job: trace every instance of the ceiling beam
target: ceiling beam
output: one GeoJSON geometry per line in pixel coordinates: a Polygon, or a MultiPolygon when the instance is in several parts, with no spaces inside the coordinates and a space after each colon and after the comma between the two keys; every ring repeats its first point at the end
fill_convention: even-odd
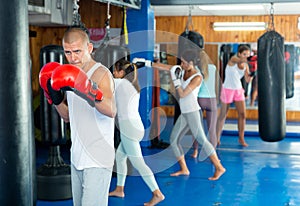
{"type": "Polygon", "coordinates": [[[186,1],[180,0],[150,0],[151,4],[151,5],[155,6],[164,5],[197,5],[206,4],[204,5],[213,4],[241,4],[258,3],[262,4],[263,3],[275,3],[273,4],[280,3],[284,3],[299,2],[299,0],[252,0],[250,3],[249,0],[214,0],[213,2],[208,0],[184,0],[186,1]]]}

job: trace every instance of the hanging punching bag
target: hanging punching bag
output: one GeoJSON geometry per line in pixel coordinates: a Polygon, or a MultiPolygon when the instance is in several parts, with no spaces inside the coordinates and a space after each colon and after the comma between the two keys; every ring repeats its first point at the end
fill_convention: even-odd
{"type": "Polygon", "coordinates": [[[204,46],[204,40],[203,36],[199,33],[195,31],[186,30],[179,36],[178,43],[178,56],[177,63],[179,66],[181,62],[180,60],[182,52],[187,49],[196,49],[203,48],[204,46]]]}
{"type": "MultiPolygon", "coordinates": [[[[49,146],[49,153],[48,158],[45,164],[41,165],[37,170],[37,198],[43,200],[57,200],[68,199],[72,198],[71,183],[70,166],[66,164],[60,154],[60,145],[65,144],[67,139],[66,130],[67,126],[57,112],[54,106],[49,104],[44,96],[42,88],[40,92],[41,96],[40,109],[42,139],[42,143],[49,146]]],[[[48,45],[41,48],[40,53],[40,68],[42,68],[46,63],[51,62],[58,62],[62,64],[65,63],[63,47],[56,45],[48,45]]]]}
{"type": "Polygon", "coordinates": [[[108,68],[109,68],[112,73],[113,71],[113,65],[119,60],[123,58],[126,60],[130,60],[130,53],[128,48],[118,45],[112,45],[108,43],[110,42],[105,42],[101,44],[99,48],[96,49],[93,55],[94,59],[98,62],[102,63],[104,65],[108,68]]]}
{"type": "Polygon", "coordinates": [[[260,136],[262,140],[269,142],[274,142],[282,140],[285,136],[286,130],[286,123],[285,100],[285,74],[284,51],[284,38],[280,34],[275,31],[269,31],[264,34],[258,39],[258,67],[257,71],[258,79],[258,94],[259,130],[260,136]]]}
{"type": "Polygon", "coordinates": [[[220,71],[220,76],[222,80],[223,83],[225,79],[225,69],[228,62],[230,58],[230,56],[232,52],[232,46],[229,44],[223,44],[222,46],[221,44],[220,51],[220,65],[221,63],[220,68],[221,68],[220,71]]]}
{"type": "Polygon", "coordinates": [[[285,49],[284,56],[286,72],[286,99],[291,98],[294,96],[294,75],[295,57],[295,46],[293,45],[284,45],[284,51],[285,49]]]}
{"type": "Polygon", "coordinates": [[[1,69],[0,76],[0,152],[0,202],[2,206],[11,205],[26,206],[35,205],[34,194],[34,182],[35,154],[32,113],[33,113],[32,102],[31,74],[29,64],[28,13],[27,14],[27,0],[19,0],[17,1],[5,1],[1,2],[0,15],[0,39],[2,48],[0,51],[0,65],[1,69]]]}

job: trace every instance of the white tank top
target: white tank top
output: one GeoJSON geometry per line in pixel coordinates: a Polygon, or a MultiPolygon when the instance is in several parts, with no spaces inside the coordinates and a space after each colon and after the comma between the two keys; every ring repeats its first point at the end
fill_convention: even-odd
{"type": "Polygon", "coordinates": [[[205,80],[203,79],[201,86],[199,90],[198,97],[203,98],[215,98],[216,96],[215,85],[215,81],[216,77],[215,76],[216,70],[216,66],[212,64],[208,64],[208,74],[209,74],[207,79],[205,80]]]}
{"type": "MultiPolygon", "coordinates": [[[[95,167],[106,168],[112,168],[114,163],[115,152],[114,147],[114,118],[112,118],[102,114],[88,104],[87,101],[70,91],[67,91],[67,98],[69,111],[71,135],[72,146],[71,149],[71,162],[75,167],[76,169],[81,170],[87,168],[95,167]]],[[[101,64],[97,62],[87,73],[88,78],[90,78],[94,72],[101,64]]],[[[109,73],[110,71],[106,68],[109,73]]]]}
{"type": "Polygon", "coordinates": [[[241,79],[244,75],[244,72],[246,68],[245,66],[243,70],[242,70],[238,68],[238,64],[234,64],[233,66],[229,66],[228,63],[225,70],[225,79],[223,84],[223,88],[232,89],[241,89],[242,87],[241,79]]]}
{"type": "MultiPolygon", "coordinates": [[[[197,100],[198,93],[200,88],[201,84],[195,88],[191,93],[184,97],[179,99],[179,103],[181,111],[181,113],[187,113],[196,111],[200,110],[200,107],[197,100]]],[[[181,81],[182,85],[182,89],[185,89],[193,78],[196,76],[202,76],[200,72],[197,72],[186,80],[183,80],[183,77],[182,77],[181,81]]],[[[183,74],[182,76],[184,76],[184,72],[183,74]]]]}
{"type": "Polygon", "coordinates": [[[140,94],[134,87],[131,82],[126,79],[115,79],[116,90],[115,94],[116,98],[117,112],[118,121],[120,128],[120,132],[128,138],[140,141],[144,135],[144,126],[141,119],[139,112],[139,106],[140,94]]]}

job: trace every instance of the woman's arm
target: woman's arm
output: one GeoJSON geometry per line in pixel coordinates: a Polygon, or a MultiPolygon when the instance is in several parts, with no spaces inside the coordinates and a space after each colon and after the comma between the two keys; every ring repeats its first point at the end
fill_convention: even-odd
{"type": "Polygon", "coordinates": [[[245,68],[246,66],[244,76],[246,82],[249,83],[251,81],[252,77],[251,75],[250,77],[249,65],[245,63],[245,68]]]}
{"type": "Polygon", "coordinates": [[[235,66],[233,65],[238,64],[238,68],[242,70],[244,69],[244,63],[247,63],[247,59],[243,60],[243,59],[235,55],[233,56],[232,56],[228,62],[229,67],[230,66],[235,66]]]}
{"type": "Polygon", "coordinates": [[[169,71],[173,65],[170,65],[161,63],[157,63],[153,62],[151,66],[153,66],[151,67],[159,70],[169,71]]]}
{"type": "Polygon", "coordinates": [[[198,75],[199,76],[195,76],[190,82],[185,89],[181,89],[183,88],[181,86],[176,89],[178,94],[180,98],[182,98],[186,96],[192,92],[195,88],[201,84],[202,80],[202,76],[198,75]]]}

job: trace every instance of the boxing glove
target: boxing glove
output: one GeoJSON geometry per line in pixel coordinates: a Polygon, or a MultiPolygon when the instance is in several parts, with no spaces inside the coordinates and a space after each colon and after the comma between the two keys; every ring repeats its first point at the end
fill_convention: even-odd
{"type": "Polygon", "coordinates": [[[57,67],[61,65],[60,63],[56,62],[49,62],[43,66],[39,73],[39,83],[41,87],[44,91],[44,95],[46,98],[49,104],[53,104],[51,103],[57,104],[61,103],[63,100],[64,96],[61,91],[56,91],[51,88],[50,82],[51,76],[53,72],[57,67]]]}
{"type": "Polygon", "coordinates": [[[171,78],[173,82],[175,89],[176,89],[181,86],[182,70],[182,68],[180,66],[176,65],[174,66],[172,66],[170,70],[171,78]]]}
{"type": "Polygon", "coordinates": [[[146,67],[150,67],[152,66],[152,62],[149,60],[147,60],[143,58],[134,58],[132,61],[132,63],[136,64],[137,68],[146,67]]]}
{"type": "Polygon", "coordinates": [[[52,74],[51,79],[51,85],[54,90],[68,90],[72,91],[79,96],[86,100],[90,105],[94,107],[95,106],[95,102],[100,102],[103,98],[103,94],[96,83],[89,79],[85,72],[84,72],[79,68],[73,65],[67,64],[57,67],[55,70],[52,74]]]}

